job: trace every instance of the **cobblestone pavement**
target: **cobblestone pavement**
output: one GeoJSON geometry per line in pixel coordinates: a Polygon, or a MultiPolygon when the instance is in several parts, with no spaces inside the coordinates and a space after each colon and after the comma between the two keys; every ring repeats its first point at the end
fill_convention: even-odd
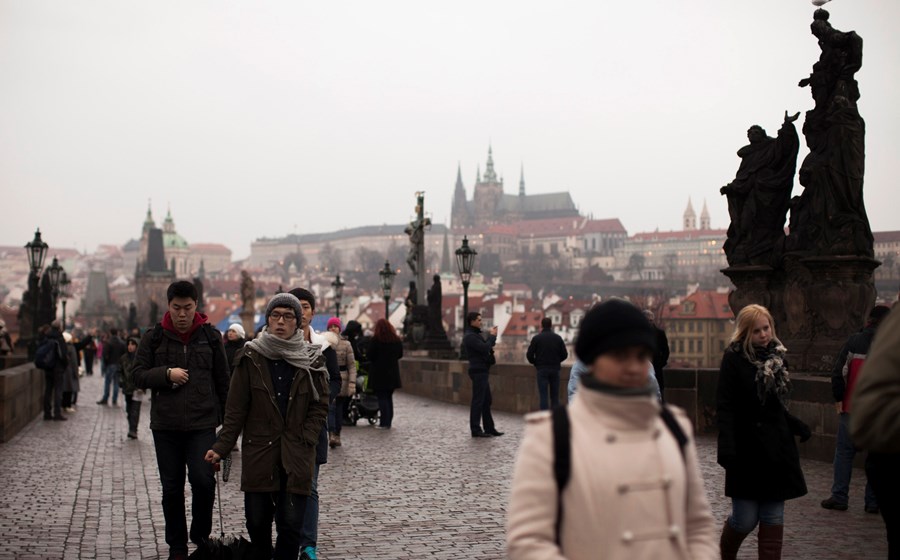
{"type": "MultiPolygon", "coordinates": [[[[349,559],[504,558],[505,509],[513,463],[524,425],[521,416],[496,413],[497,425],[507,434],[500,438],[472,439],[467,432],[468,409],[397,393],[395,400],[394,430],[375,430],[363,420],[358,426],[343,428],[343,447],[331,451],[321,474],[320,557],[330,560],[349,559]]],[[[11,441],[0,446],[0,559],[166,558],[160,488],[149,424],[149,403],[144,403],[139,440],[128,440],[122,399],[117,407],[97,406],[103,380],[98,375],[83,377],[78,409],[66,423],[36,420],[11,441]]],[[[887,557],[882,518],[862,512],[863,472],[855,470],[851,491],[851,509],[845,513],[820,509],[819,501],[829,495],[831,465],[810,461],[804,463],[810,494],[787,503],[784,559],[862,559],[887,557]]],[[[713,439],[701,438],[699,445],[707,489],[717,520],[724,520],[730,507],[722,495],[723,475],[716,463],[713,439]]],[[[232,480],[221,485],[225,534],[247,534],[243,529],[243,499],[239,489],[240,455],[236,453],[232,480]]],[[[742,558],[756,558],[756,539],[751,535],[742,549],[742,558]]],[[[218,534],[218,519],[214,513],[214,532],[218,534]]]]}

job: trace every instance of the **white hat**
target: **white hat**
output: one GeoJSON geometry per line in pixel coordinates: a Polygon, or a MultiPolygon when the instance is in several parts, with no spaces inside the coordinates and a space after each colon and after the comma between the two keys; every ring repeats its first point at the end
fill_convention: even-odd
{"type": "Polygon", "coordinates": [[[68,332],[63,332],[63,337],[66,344],[71,343],[73,339],[72,335],[68,332]]]}
{"type": "Polygon", "coordinates": [[[241,338],[245,338],[245,331],[243,327],[240,323],[234,323],[229,326],[228,330],[236,332],[240,337],[241,338]]]}

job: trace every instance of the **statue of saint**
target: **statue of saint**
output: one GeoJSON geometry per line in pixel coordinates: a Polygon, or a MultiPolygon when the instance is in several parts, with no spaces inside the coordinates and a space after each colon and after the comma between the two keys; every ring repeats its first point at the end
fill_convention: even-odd
{"type": "Polygon", "coordinates": [[[750,144],[741,148],[736,154],[742,159],[735,180],[720,189],[721,194],[726,195],[731,220],[724,248],[729,265],[770,264],[774,247],[783,239],[785,218],[789,207],[799,145],[799,139],[794,124],[800,113],[790,116],[785,112],[784,121],[776,139],[769,137],[763,128],[757,125],[751,126],[747,133],[750,144]]]}
{"type": "Polygon", "coordinates": [[[255,312],[255,285],[253,280],[246,270],[241,270],[241,282],[240,286],[243,311],[253,313],[255,312]]]}

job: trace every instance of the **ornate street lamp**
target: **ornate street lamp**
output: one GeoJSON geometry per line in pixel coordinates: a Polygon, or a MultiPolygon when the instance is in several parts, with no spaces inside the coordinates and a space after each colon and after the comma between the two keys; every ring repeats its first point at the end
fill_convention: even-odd
{"type": "Polygon", "coordinates": [[[60,282],[65,269],[59,264],[57,256],[54,256],[52,263],[47,270],[48,278],[50,282],[51,292],[54,297],[54,305],[56,299],[59,295],[60,282]]]}
{"type": "Polygon", "coordinates": [[[68,291],[71,284],[71,282],[66,272],[63,270],[60,282],[60,297],[62,305],[62,329],[66,331],[66,311],[67,299],[70,295],[68,291]]]}
{"type": "Polygon", "coordinates": [[[389,321],[389,305],[393,281],[396,274],[391,268],[388,261],[386,259],[383,269],[379,271],[380,282],[385,303],[385,319],[389,321]]]}
{"type": "Polygon", "coordinates": [[[468,290],[472,272],[473,272],[477,252],[473,249],[469,247],[468,241],[465,235],[461,246],[455,252],[457,260],[458,269],[462,282],[464,292],[463,333],[468,325],[466,324],[468,312],[468,290]]]}
{"type": "MultiPolygon", "coordinates": [[[[28,260],[31,274],[35,277],[35,293],[31,295],[31,302],[33,307],[32,322],[32,332],[31,339],[28,350],[29,359],[33,359],[35,355],[37,347],[37,338],[38,306],[40,299],[38,286],[40,281],[40,276],[48,248],[48,245],[42,240],[40,231],[38,227],[35,233],[34,239],[25,245],[28,260]]],[[[29,281],[29,291],[31,284],[29,281]]]]}
{"type": "Polygon", "coordinates": [[[331,284],[334,290],[334,297],[336,312],[336,317],[340,318],[340,307],[342,300],[343,289],[345,285],[341,279],[340,274],[337,274],[335,280],[331,284]]]}

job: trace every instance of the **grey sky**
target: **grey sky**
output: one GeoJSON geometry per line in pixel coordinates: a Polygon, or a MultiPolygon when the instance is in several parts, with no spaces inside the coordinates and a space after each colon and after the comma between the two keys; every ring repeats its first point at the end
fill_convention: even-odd
{"type": "MultiPolygon", "coordinates": [[[[582,211],[598,218],[619,217],[629,232],[678,228],[689,195],[698,212],[707,198],[714,227],[727,227],[727,206],[717,189],[733,179],[747,127],[758,122],[774,137],[785,113],[812,109],[809,90],[796,87],[820,54],[809,27],[814,9],[809,0],[585,2],[468,1],[228,2],[180,2],[0,0],[0,185],[5,213],[0,225],[0,244],[24,244],[39,225],[50,245],[93,249],[99,243],[120,243],[139,235],[148,197],[159,221],[170,202],[179,232],[192,242],[222,242],[243,258],[256,237],[330,230],[364,224],[399,223],[411,217],[415,190],[426,190],[426,207],[438,222],[448,219],[458,161],[469,193],[490,141],[508,192],[516,192],[522,163],[529,193],[569,190],[582,211]]],[[[827,5],[835,28],[858,31],[865,41],[860,110],[867,123],[866,202],[873,230],[899,229],[895,174],[900,112],[897,102],[900,62],[900,2],[884,0],[835,0],[827,5]]]]}

